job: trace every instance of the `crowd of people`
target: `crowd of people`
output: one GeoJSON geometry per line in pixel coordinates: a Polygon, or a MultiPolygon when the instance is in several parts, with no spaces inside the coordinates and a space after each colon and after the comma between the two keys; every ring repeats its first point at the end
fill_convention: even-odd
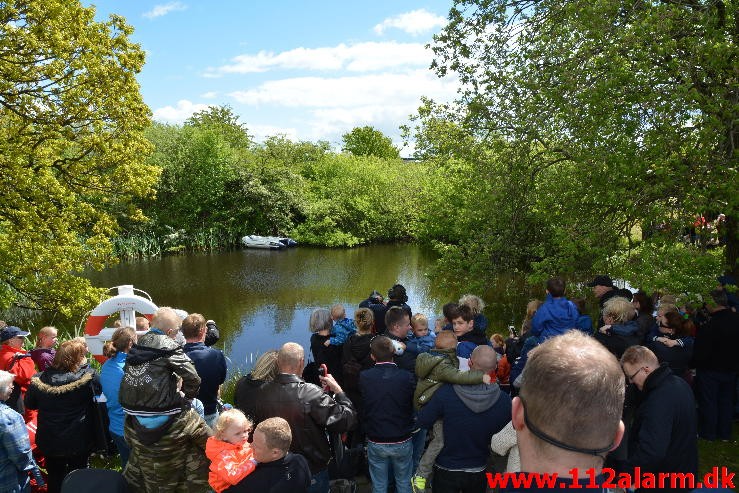
{"type": "Polygon", "coordinates": [[[249,374],[237,381],[232,407],[220,400],[220,389],[226,378],[226,357],[211,345],[219,338],[216,324],[201,315],[161,307],[150,321],[140,316],[135,327],[118,327],[105,347],[106,360],[99,373],[90,365],[84,337],[57,343],[56,328],[41,328],[32,351],[23,348],[30,333],[4,323],[0,331],[0,418],[4,429],[0,454],[0,491],[38,491],[61,492],[64,479],[71,471],[88,468],[91,452],[115,444],[129,492],[303,492],[354,491],[356,476],[367,475],[375,492],[486,492],[488,472],[558,473],[562,478],[559,488],[583,485],[603,490],[604,477],[573,479],[571,470],[601,470],[606,466],[621,472],[697,474],[698,461],[697,439],[731,441],[737,389],[739,322],[734,295],[725,278],[702,305],[680,304],[677,298],[617,288],[608,276],[596,276],[589,285],[599,304],[597,323],[585,311],[585,299],[567,299],[565,281],[555,277],[546,282],[546,298],[528,303],[521,333],[491,334],[481,298],[471,294],[445,306],[439,318],[412,312],[404,286],[396,284],[388,291],[388,300],[374,290],[349,319],[342,304],[314,310],[310,318],[310,357],[299,343],[290,342],[261,356],[249,374]]]}

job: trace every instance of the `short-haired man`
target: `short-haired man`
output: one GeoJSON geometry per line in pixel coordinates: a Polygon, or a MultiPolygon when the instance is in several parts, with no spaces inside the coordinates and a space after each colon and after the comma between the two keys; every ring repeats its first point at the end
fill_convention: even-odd
{"type": "Polygon", "coordinates": [[[519,396],[512,400],[512,424],[516,430],[522,471],[527,473],[558,474],[560,488],[583,487],[589,479],[579,479],[579,486],[572,486],[572,468],[583,471],[593,468],[600,473],[607,453],[617,447],[621,440],[624,429],[621,419],[624,397],[623,375],[616,358],[594,339],[578,331],[570,331],[565,334],[551,338],[532,350],[524,370],[519,396]]]}
{"type": "Polygon", "coordinates": [[[292,439],[291,429],[287,421],[279,417],[273,417],[263,421],[256,426],[253,435],[252,447],[254,458],[258,463],[256,469],[236,485],[225,490],[224,493],[304,493],[308,490],[311,480],[310,470],[307,462],[302,455],[289,452],[292,439]]]}
{"type": "MultiPolygon", "coordinates": [[[[686,381],[678,376],[674,375],[667,364],[660,365],[654,353],[644,346],[632,346],[625,351],[621,359],[624,375],[642,392],[642,400],[635,412],[633,423],[629,431],[627,469],[640,467],[643,472],[660,473],[697,473],[698,460],[697,441],[697,421],[693,393],[686,381]]],[[[669,491],[688,491],[688,489],[673,488],[669,491]]]]}
{"type": "MultiPolygon", "coordinates": [[[[418,424],[425,428],[430,428],[438,418],[443,420],[444,444],[435,462],[433,480],[433,491],[446,491],[484,492],[486,488],[485,470],[489,453],[489,445],[492,435],[504,428],[511,418],[511,404],[510,397],[501,391],[496,383],[495,384],[454,385],[446,384],[440,387],[426,405],[418,413],[418,424]]],[[[496,352],[490,346],[478,346],[473,350],[469,363],[471,369],[487,373],[495,369],[497,362],[496,352]]]]}
{"type": "Polygon", "coordinates": [[[393,306],[388,309],[385,316],[386,331],[384,335],[396,342],[396,354],[393,361],[401,368],[415,375],[415,361],[418,354],[411,351],[405,351],[408,335],[411,329],[410,318],[406,310],[398,306],[393,306]]]}
{"type": "Polygon", "coordinates": [[[0,364],[0,369],[13,373],[15,389],[6,404],[16,411],[24,415],[24,420],[29,423],[35,415],[35,411],[25,410],[23,404],[23,399],[33,376],[36,372],[35,366],[30,356],[23,348],[25,340],[29,333],[15,326],[6,326],[0,330],[0,364]]]}
{"type": "Polygon", "coordinates": [[[218,399],[220,387],[225,381],[227,370],[226,360],[222,351],[209,347],[205,343],[207,331],[206,320],[202,314],[194,313],[187,316],[182,322],[181,330],[186,342],[183,348],[184,352],[193,362],[201,381],[200,387],[197,398],[203,403],[206,423],[212,428],[218,416],[218,399]]]}
{"type": "Polygon", "coordinates": [[[331,453],[327,433],[342,433],[353,428],[356,422],[356,414],[352,404],[332,375],[320,376],[321,383],[334,393],[333,397],[317,386],[306,382],[300,377],[304,367],[304,349],[298,343],[288,342],[280,348],[277,358],[277,365],[280,372],[274,380],[266,383],[254,391],[255,403],[254,418],[257,423],[272,417],[282,417],[288,422],[293,433],[290,451],[303,454],[308,462],[312,476],[310,492],[325,493],[329,490],[328,472],[327,468],[331,453]]]}
{"type": "Polygon", "coordinates": [[[413,394],[415,386],[415,380],[413,375],[399,368],[394,362],[395,350],[390,338],[383,336],[377,336],[370,343],[371,356],[376,365],[360,373],[359,384],[363,402],[362,421],[367,437],[367,451],[370,474],[374,493],[386,492],[389,484],[389,472],[391,468],[394,473],[396,492],[401,493],[411,493],[410,482],[413,463],[412,457],[413,445],[411,441],[413,426],[413,394]]]}

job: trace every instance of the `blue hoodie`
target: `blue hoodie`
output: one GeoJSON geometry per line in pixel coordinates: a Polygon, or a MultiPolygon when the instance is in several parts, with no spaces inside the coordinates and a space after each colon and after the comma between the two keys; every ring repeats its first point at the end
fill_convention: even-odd
{"type": "Polygon", "coordinates": [[[545,301],[536,312],[532,320],[532,335],[539,337],[543,340],[554,336],[563,334],[567,331],[576,327],[579,319],[579,312],[575,305],[565,297],[554,298],[548,292],[545,301]]]}

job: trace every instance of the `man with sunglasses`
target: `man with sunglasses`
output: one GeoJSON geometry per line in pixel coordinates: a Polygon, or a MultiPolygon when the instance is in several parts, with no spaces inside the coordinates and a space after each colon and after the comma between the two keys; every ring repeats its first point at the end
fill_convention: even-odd
{"type": "MultiPolygon", "coordinates": [[[[632,346],[625,351],[621,359],[621,366],[629,382],[637,387],[642,393],[641,403],[636,409],[633,423],[629,431],[627,468],[640,467],[642,472],[659,473],[696,473],[698,463],[697,438],[697,421],[693,393],[686,381],[673,373],[666,364],[660,365],[655,354],[645,346],[632,346]]],[[[689,489],[671,488],[670,491],[689,491],[689,489]]]]}

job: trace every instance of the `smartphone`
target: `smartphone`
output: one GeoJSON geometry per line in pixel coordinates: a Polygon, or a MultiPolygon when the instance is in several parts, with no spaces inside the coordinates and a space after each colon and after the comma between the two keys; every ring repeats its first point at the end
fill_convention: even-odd
{"type": "Polygon", "coordinates": [[[518,338],[519,336],[514,325],[509,325],[508,329],[511,336],[518,338]]]}

